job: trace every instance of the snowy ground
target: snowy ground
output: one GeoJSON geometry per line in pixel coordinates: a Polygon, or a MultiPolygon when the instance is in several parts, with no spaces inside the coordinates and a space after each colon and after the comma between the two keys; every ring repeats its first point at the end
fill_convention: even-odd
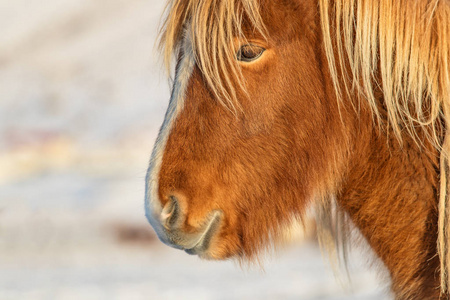
{"type": "Polygon", "coordinates": [[[293,244],[278,252],[265,266],[265,273],[258,268],[244,270],[231,262],[208,262],[167,247],[157,240],[146,222],[143,211],[144,175],[150,152],[168,100],[168,84],[154,50],[158,22],[165,3],[155,0],[0,0],[0,144],[0,299],[310,299],[388,299],[381,282],[359,254],[353,254],[352,288],[344,288],[335,279],[313,240],[293,244]]]}

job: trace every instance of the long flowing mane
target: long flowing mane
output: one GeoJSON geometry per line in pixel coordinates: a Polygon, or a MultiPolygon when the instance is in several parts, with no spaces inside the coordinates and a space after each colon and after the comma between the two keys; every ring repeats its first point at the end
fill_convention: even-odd
{"type": "MultiPolygon", "coordinates": [[[[441,152],[439,215],[439,236],[437,245],[441,264],[441,288],[445,293],[450,287],[450,204],[448,200],[450,137],[450,120],[450,0],[361,0],[319,0],[323,41],[330,72],[338,99],[347,94],[355,96],[369,103],[375,120],[384,125],[401,141],[402,132],[407,132],[420,146],[422,142],[418,137],[418,130],[424,131],[429,141],[441,152]],[[382,94],[382,104],[380,100],[378,94],[382,94]]],[[[161,35],[161,45],[164,50],[165,60],[168,66],[174,55],[180,54],[182,41],[188,32],[196,61],[207,83],[218,100],[232,108],[239,105],[232,78],[242,76],[235,60],[235,37],[244,38],[242,28],[244,16],[253,28],[264,36],[266,32],[260,13],[260,0],[169,0],[166,17],[161,35]]]]}
{"type": "Polygon", "coordinates": [[[395,1],[385,0],[374,1],[338,0],[334,1],[320,0],[321,22],[325,48],[331,74],[337,95],[341,95],[342,86],[347,94],[356,93],[368,101],[375,117],[381,122],[382,118],[379,104],[375,95],[376,90],[381,91],[387,116],[387,123],[401,142],[401,131],[406,130],[416,142],[421,143],[417,138],[417,131],[419,127],[427,134],[428,138],[441,152],[440,181],[438,253],[440,257],[441,289],[444,293],[450,286],[450,231],[450,204],[448,199],[450,139],[450,64],[450,2],[446,0],[395,1]],[[443,124],[447,129],[444,140],[439,130],[443,124]],[[335,24],[335,32],[336,36],[332,36],[331,24],[335,24]],[[344,67],[345,63],[350,66],[349,71],[344,67]],[[335,51],[338,58],[336,62],[335,51]]]}

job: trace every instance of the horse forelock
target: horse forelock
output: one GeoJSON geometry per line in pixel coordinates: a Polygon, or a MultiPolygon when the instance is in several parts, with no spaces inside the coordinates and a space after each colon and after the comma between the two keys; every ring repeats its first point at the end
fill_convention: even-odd
{"type": "Polygon", "coordinates": [[[240,107],[236,94],[236,89],[241,89],[245,91],[245,87],[240,68],[236,60],[236,38],[245,40],[245,35],[243,31],[244,18],[252,29],[264,36],[266,31],[260,13],[259,0],[169,0],[167,7],[167,15],[164,21],[160,37],[160,47],[163,51],[166,67],[170,70],[172,59],[179,53],[183,38],[187,31],[192,35],[191,44],[197,66],[199,67],[206,82],[217,100],[234,112],[240,107]]]}

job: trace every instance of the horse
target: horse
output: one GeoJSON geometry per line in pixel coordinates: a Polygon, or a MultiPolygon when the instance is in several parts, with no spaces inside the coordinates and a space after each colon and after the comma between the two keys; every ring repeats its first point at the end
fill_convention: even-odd
{"type": "Polygon", "coordinates": [[[350,228],[356,228],[388,271],[392,291],[396,299],[448,299],[450,284],[450,207],[449,194],[450,108],[450,1],[444,0],[169,0],[159,42],[168,68],[175,64],[172,91],[167,111],[153,150],[146,177],[145,213],[162,243],[202,258],[218,260],[233,258],[245,262],[252,262],[277,243],[281,234],[292,222],[301,221],[312,207],[316,211],[319,239],[340,248],[345,246],[350,228]]]}

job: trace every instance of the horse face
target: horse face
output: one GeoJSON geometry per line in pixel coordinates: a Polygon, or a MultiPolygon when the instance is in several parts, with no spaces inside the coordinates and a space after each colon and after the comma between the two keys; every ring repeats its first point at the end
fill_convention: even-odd
{"type": "Polygon", "coordinates": [[[188,35],[184,42],[177,66],[172,95],[164,123],[154,149],[147,177],[146,214],[159,237],[166,244],[206,258],[221,259],[233,256],[250,258],[264,247],[294,218],[301,218],[310,199],[329,193],[340,167],[339,158],[343,143],[340,130],[342,126],[336,101],[331,83],[327,79],[325,60],[320,45],[320,29],[316,4],[305,1],[295,5],[290,1],[265,1],[262,18],[267,28],[267,37],[263,38],[251,30],[247,30],[246,41],[237,39],[235,51],[245,84],[244,92],[235,81],[237,98],[241,107],[234,114],[220,103],[210,89],[195,59],[188,35]],[[253,50],[243,49],[244,45],[252,45],[253,50]]]}

